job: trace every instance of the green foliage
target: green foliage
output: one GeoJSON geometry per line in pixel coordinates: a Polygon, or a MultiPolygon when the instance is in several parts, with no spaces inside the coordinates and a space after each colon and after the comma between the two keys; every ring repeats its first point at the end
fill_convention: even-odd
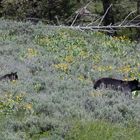
{"type": "MultiPolygon", "coordinates": [[[[75,11],[84,6],[89,2],[86,0],[45,0],[39,0],[41,1],[33,0],[34,1],[26,0],[1,0],[0,11],[0,16],[9,19],[14,19],[19,21],[28,20],[32,21],[34,23],[41,21],[48,24],[71,24],[74,19],[76,14],[75,11]]],[[[105,2],[106,5],[109,1],[109,5],[106,6],[107,9],[111,3],[113,4],[111,13],[109,14],[110,18],[107,18],[108,13],[105,17],[103,22],[101,23],[106,23],[110,24],[110,22],[119,23],[117,22],[122,22],[129,13],[136,10],[137,8],[137,2],[135,1],[123,0],[109,0],[105,2]],[[112,21],[109,19],[112,17],[112,21]],[[106,17],[108,21],[106,21],[106,17]]],[[[104,14],[104,9],[103,4],[104,0],[99,0],[101,1],[95,1],[90,3],[87,8],[93,15],[100,16],[104,14]]],[[[91,25],[91,22],[97,25],[100,20],[97,20],[98,17],[90,16],[85,16],[83,15],[75,21],[76,25],[86,25],[90,23],[91,25]]],[[[138,32],[136,29],[132,29],[128,30],[127,29],[123,29],[123,30],[117,32],[118,35],[124,35],[124,31],[133,39],[137,39],[138,32]]],[[[130,14],[128,19],[126,20],[130,20],[133,19],[136,15],[137,14],[130,14]]]]}
{"type": "Polygon", "coordinates": [[[66,140],[90,140],[94,139],[99,140],[119,140],[136,140],[140,139],[140,132],[138,128],[131,126],[128,127],[128,128],[120,126],[115,124],[115,125],[108,122],[102,121],[92,121],[94,122],[79,123],[74,125],[74,126],[69,133],[68,131],[67,137],[66,135],[66,140]]]}
{"type": "Polygon", "coordinates": [[[49,22],[50,21],[56,21],[56,17],[54,16],[58,16],[59,19],[63,20],[72,14],[74,8],[76,3],[75,1],[63,0],[55,0],[49,1],[50,0],[45,1],[43,0],[39,1],[35,0],[34,1],[26,0],[27,1],[23,0],[2,0],[1,5],[2,5],[2,9],[1,12],[3,16],[7,18],[21,20],[25,20],[26,18],[30,18],[34,21],[35,20],[31,18],[35,18],[44,19],[49,22]]]}
{"type": "MultiPolygon", "coordinates": [[[[114,37],[109,37],[102,33],[98,32],[84,32],[58,28],[53,28],[40,24],[34,25],[30,23],[14,22],[10,21],[0,20],[0,55],[0,68],[1,72],[0,75],[3,75],[12,71],[17,71],[19,80],[13,82],[7,81],[0,81],[0,129],[0,139],[19,139],[64,139],[67,134],[71,137],[75,133],[71,131],[77,120],[87,122],[87,126],[83,125],[78,127],[78,134],[80,133],[83,126],[88,127],[88,122],[95,120],[105,120],[112,124],[109,124],[109,136],[115,133],[118,137],[123,135],[114,131],[119,129],[111,125],[119,122],[123,126],[127,125],[130,121],[134,121],[134,125],[139,124],[140,116],[140,99],[137,95],[139,92],[134,93],[134,99],[131,100],[126,98],[123,93],[109,90],[101,90],[97,91],[93,90],[93,85],[91,79],[95,80],[101,77],[112,77],[127,80],[136,78],[140,78],[139,69],[140,64],[139,61],[139,45],[129,40],[126,36],[114,37]],[[69,130],[72,134],[68,134],[69,130]]],[[[97,124],[106,128],[106,123],[97,124]]]]}
{"type": "Polygon", "coordinates": [[[27,11],[26,13],[27,9],[29,13],[29,11],[30,7],[32,12],[33,8],[30,6],[32,6],[31,4],[32,2],[21,0],[20,1],[16,0],[5,0],[7,1],[2,1],[2,5],[3,9],[2,11],[3,15],[7,16],[6,17],[8,16],[12,18],[24,19],[26,16],[27,11]]]}

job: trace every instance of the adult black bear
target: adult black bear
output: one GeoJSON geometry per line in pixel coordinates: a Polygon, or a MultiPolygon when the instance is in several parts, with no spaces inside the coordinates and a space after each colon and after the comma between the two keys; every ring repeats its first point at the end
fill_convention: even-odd
{"type": "Polygon", "coordinates": [[[0,80],[10,80],[10,81],[14,80],[18,80],[18,77],[17,72],[13,73],[12,71],[10,74],[6,74],[6,75],[0,77],[0,80]]]}
{"type": "Polygon", "coordinates": [[[127,94],[133,91],[140,90],[140,86],[139,81],[135,79],[136,80],[126,81],[121,80],[110,78],[102,78],[98,80],[94,83],[94,89],[101,88],[107,88],[118,91],[121,91],[127,94]]]}

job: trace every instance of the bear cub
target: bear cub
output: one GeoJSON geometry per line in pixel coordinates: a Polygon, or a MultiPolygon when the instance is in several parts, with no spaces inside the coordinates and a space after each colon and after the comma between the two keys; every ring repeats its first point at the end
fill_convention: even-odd
{"type": "Polygon", "coordinates": [[[14,80],[18,80],[18,77],[17,72],[13,73],[12,71],[10,74],[6,74],[6,75],[0,77],[0,80],[8,80],[13,81],[14,80]]]}

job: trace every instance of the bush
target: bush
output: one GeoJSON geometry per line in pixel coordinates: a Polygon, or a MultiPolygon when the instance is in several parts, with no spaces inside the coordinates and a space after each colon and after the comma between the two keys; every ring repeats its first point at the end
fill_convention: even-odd
{"type": "Polygon", "coordinates": [[[131,140],[138,140],[140,138],[140,134],[139,128],[134,127],[130,126],[128,128],[120,126],[116,124],[115,125],[111,123],[107,122],[106,122],[102,120],[102,121],[84,122],[85,123],[80,122],[76,123],[71,129],[71,130],[66,136],[65,140],[98,140],[131,140]]]}
{"type": "Polygon", "coordinates": [[[46,1],[40,0],[42,1],[33,0],[35,1],[25,0],[27,1],[23,0],[2,0],[1,5],[2,7],[0,13],[1,11],[2,16],[7,18],[21,20],[30,20],[36,23],[37,22],[40,20],[42,20],[48,23],[53,21],[57,22],[56,17],[57,16],[60,21],[63,20],[72,14],[74,8],[76,3],[75,1],[61,0],[50,1],[46,1]]]}

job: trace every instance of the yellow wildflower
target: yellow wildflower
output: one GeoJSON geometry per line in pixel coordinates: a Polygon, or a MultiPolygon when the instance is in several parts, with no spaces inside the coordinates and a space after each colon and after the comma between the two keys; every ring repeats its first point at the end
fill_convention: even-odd
{"type": "Polygon", "coordinates": [[[19,95],[17,96],[16,97],[16,101],[22,101],[23,97],[24,96],[19,95]]]}
{"type": "Polygon", "coordinates": [[[81,76],[78,76],[78,80],[82,81],[86,80],[85,79],[83,75],[79,75],[81,76]]]}
{"type": "Polygon", "coordinates": [[[43,45],[49,44],[51,42],[49,38],[47,36],[45,37],[44,37],[40,39],[39,38],[39,43],[43,45]]]}
{"type": "Polygon", "coordinates": [[[122,72],[123,73],[127,73],[131,71],[131,69],[130,65],[126,65],[128,66],[123,66],[118,69],[118,71],[122,72]]]}
{"type": "Polygon", "coordinates": [[[28,48],[27,51],[27,56],[29,57],[33,57],[37,55],[37,50],[32,48],[28,48]]]}
{"type": "Polygon", "coordinates": [[[72,63],[74,59],[73,56],[70,55],[65,57],[65,61],[69,63],[72,63]]]}
{"type": "Polygon", "coordinates": [[[24,109],[31,110],[32,109],[32,105],[33,104],[29,103],[24,105],[24,109]]]}
{"type": "Polygon", "coordinates": [[[88,53],[87,52],[82,50],[81,52],[80,50],[79,56],[84,57],[82,58],[86,58],[88,55],[88,53]]]}
{"type": "Polygon", "coordinates": [[[92,92],[89,94],[93,97],[98,97],[104,95],[98,91],[94,92],[92,92]]]}
{"type": "Polygon", "coordinates": [[[112,70],[112,66],[98,66],[94,65],[93,68],[99,71],[111,71],[112,70]]]}
{"type": "Polygon", "coordinates": [[[113,39],[123,41],[128,40],[130,39],[126,36],[125,35],[121,36],[116,36],[118,37],[114,36],[113,39]]]}
{"type": "Polygon", "coordinates": [[[67,72],[69,67],[68,64],[64,63],[59,63],[61,64],[56,64],[53,66],[57,69],[59,69],[65,72],[67,72]]]}

